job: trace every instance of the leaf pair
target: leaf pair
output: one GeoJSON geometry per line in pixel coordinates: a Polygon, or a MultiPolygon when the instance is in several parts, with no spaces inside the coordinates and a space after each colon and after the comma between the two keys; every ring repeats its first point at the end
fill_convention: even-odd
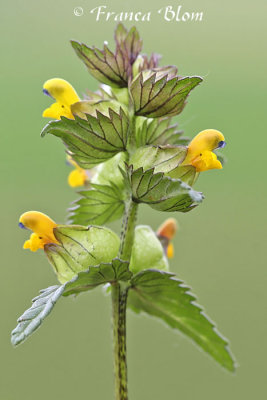
{"type": "Polygon", "coordinates": [[[90,290],[102,284],[118,281],[129,281],[129,291],[128,306],[137,313],[144,312],[165,322],[168,326],[181,332],[188,337],[221,365],[230,371],[235,371],[235,362],[229,350],[227,341],[219,334],[214,325],[195,302],[195,297],[189,292],[189,288],[184,285],[182,281],[176,279],[173,274],[162,271],[150,269],[142,271],[131,278],[131,273],[128,269],[128,264],[116,259],[109,264],[101,264],[95,267],[91,267],[88,271],[81,272],[71,281],[61,286],[53,286],[41,291],[40,295],[33,300],[33,305],[18,320],[18,326],[13,330],[11,340],[14,346],[23,342],[40,326],[44,319],[50,312],[61,295],[65,296],[90,290]]]}

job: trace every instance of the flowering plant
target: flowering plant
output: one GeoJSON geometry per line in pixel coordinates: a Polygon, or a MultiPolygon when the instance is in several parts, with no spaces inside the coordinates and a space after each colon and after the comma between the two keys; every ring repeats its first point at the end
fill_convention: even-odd
{"type": "Polygon", "coordinates": [[[89,91],[82,100],[71,85],[63,79],[51,79],[44,83],[43,92],[56,101],[44,111],[43,116],[54,119],[43,128],[42,137],[50,134],[60,138],[66,147],[68,161],[74,168],[67,180],[72,187],[82,186],[80,197],[70,209],[69,225],[60,225],[41,212],[31,211],[25,213],[20,217],[19,226],[33,231],[30,237],[24,244],[24,248],[33,251],[43,249],[61,284],[43,290],[33,301],[33,305],[19,318],[17,327],[12,331],[12,342],[15,346],[28,338],[41,324],[61,296],[77,295],[91,290],[100,285],[105,285],[105,290],[111,295],[113,314],[115,389],[116,400],[128,400],[127,383],[126,335],[126,312],[128,307],[138,313],[143,312],[163,320],[169,327],[181,331],[226,369],[234,371],[235,365],[226,340],[217,332],[214,325],[195,302],[195,298],[181,280],[169,271],[168,258],[173,257],[174,249],[172,243],[177,227],[175,220],[169,217],[155,233],[149,226],[136,226],[137,209],[143,204],[162,212],[190,212],[202,202],[203,194],[192,188],[200,173],[212,169],[222,169],[222,163],[215,150],[225,146],[224,134],[214,129],[203,130],[191,140],[187,139],[172,121],[172,117],[182,112],[191,91],[203,81],[199,76],[180,77],[175,66],[159,66],[159,56],[153,53],[151,57],[141,54],[142,42],[135,27],[127,31],[120,23],[115,32],[116,49],[113,53],[105,44],[103,51],[72,40],[72,46],[89,71],[102,84],[96,93],[89,91]],[[123,217],[120,237],[103,225],[123,217]]]}

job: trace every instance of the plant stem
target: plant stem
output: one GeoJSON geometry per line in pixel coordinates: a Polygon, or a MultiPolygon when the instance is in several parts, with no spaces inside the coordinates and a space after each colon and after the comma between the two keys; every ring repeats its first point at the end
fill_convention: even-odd
{"type": "Polygon", "coordinates": [[[121,234],[121,238],[119,254],[119,258],[120,258],[125,261],[130,261],[131,254],[133,243],[136,218],[137,210],[138,205],[131,200],[127,200],[129,201],[125,203],[125,211],[123,220],[123,224],[121,234]]]}
{"type": "MultiPolygon", "coordinates": [[[[128,400],[127,375],[126,343],[126,313],[128,290],[127,282],[126,284],[117,282],[112,285],[112,305],[113,327],[114,359],[115,385],[115,400],[128,400]]],[[[137,204],[130,199],[125,203],[125,211],[121,234],[121,244],[119,252],[119,257],[125,261],[130,261],[132,248],[133,244],[137,209],[137,204]]]]}
{"type": "Polygon", "coordinates": [[[114,361],[115,383],[115,400],[128,400],[127,377],[127,371],[126,348],[126,316],[127,294],[127,289],[123,291],[119,283],[117,283],[112,286],[112,303],[113,325],[114,354],[114,361]]]}

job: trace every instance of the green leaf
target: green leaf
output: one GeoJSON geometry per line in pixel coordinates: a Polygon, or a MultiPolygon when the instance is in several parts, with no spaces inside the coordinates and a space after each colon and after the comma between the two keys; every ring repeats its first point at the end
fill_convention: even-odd
{"type": "Polygon", "coordinates": [[[202,82],[202,78],[198,77],[186,77],[182,78],[169,76],[167,71],[165,75],[152,70],[142,72],[137,76],[130,86],[130,90],[133,98],[136,115],[154,118],[166,116],[177,115],[181,113],[186,103],[186,100],[189,94],[198,84],[202,82]]]}
{"type": "Polygon", "coordinates": [[[129,263],[116,258],[109,263],[102,263],[96,266],[91,266],[88,270],[81,272],[69,282],[65,286],[64,296],[75,294],[90,290],[102,284],[111,283],[111,284],[117,281],[127,281],[131,278],[132,274],[129,270],[129,263]]]}
{"type": "MultiPolygon", "coordinates": [[[[121,104],[115,100],[115,97],[114,99],[90,100],[83,100],[75,103],[71,105],[71,110],[72,114],[77,116],[85,120],[87,120],[86,114],[87,115],[88,114],[96,118],[97,118],[97,112],[101,113],[102,114],[107,117],[110,117],[109,113],[109,109],[112,109],[112,111],[118,114],[120,113],[121,104]]],[[[95,97],[97,96],[95,93],[95,97]]]]}
{"type": "Polygon", "coordinates": [[[69,209],[70,213],[69,219],[70,223],[76,224],[87,225],[92,224],[103,225],[106,223],[111,222],[120,218],[124,211],[124,203],[121,191],[116,185],[111,182],[109,185],[103,185],[91,184],[91,189],[78,192],[82,197],[82,198],[74,202],[74,206],[69,209]]]}
{"type": "Polygon", "coordinates": [[[140,39],[139,34],[134,26],[129,32],[120,24],[115,32],[116,48],[114,54],[105,44],[103,50],[88,46],[82,43],[72,40],[71,44],[77,55],[84,63],[92,75],[101,82],[111,86],[120,88],[124,87],[128,87],[128,81],[131,76],[132,70],[132,65],[141,50],[142,42],[140,39]]]}
{"type": "Polygon", "coordinates": [[[132,288],[129,292],[129,305],[135,312],[139,313],[143,311],[152,316],[159,318],[172,328],[177,329],[194,341],[199,346],[225,368],[234,372],[235,366],[233,358],[228,348],[228,343],[217,331],[214,325],[203,312],[203,311],[195,302],[196,298],[188,292],[190,289],[184,285],[182,281],[176,279],[173,274],[155,270],[144,270],[132,278],[132,288]]]}
{"type": "MultiPolygon", "coordinates": [[[[100,86],[96,92],[93,92],[87,89],[85,97],[87,101],[93,102],[97,105],[102,102],[103,104],[104,100],[107,104],[108,103],[112,101],[112,105],[117,104],[119,105],[128,107],[129,105],[129,94],[128,87],[126,88],[111,88],[110,86],[104,85],[100,85],[100,86]]],[[[72,113],[74,113],[75,115],[75,110],[73,106],[74,106],[79,103],[73,103],[75,104],[71,107],[72,113]]],[[[93,114],[90,111],[89,114],[93,114]]],[[[114,110],[117,111],[118,113],[118,110],[114,110]]]]}
{"type": "Polygon", "coordinates": [[[132,66],[140,52],[142,48],[142,40],[137,29],[133,26],[128,32],[126,28],[121,24],[118,25],[115,31],[116,52],[122,54],[127,67],[127,64],[132,66]]]}
{"type": "Polygon", "coordinates": [[[124,179],[120,171],[120,168],[124,168],[124,163],[126,159],[126,152],[121,152],[109,160],[97,166],[94,171],[94,174],[91,180],[91,188],[87,190],[83,190],[78,193],[83,197],[74,202],[74,206],[69,209],[70,213],[69,220],[71,223],[84,225],[93,224],[103,225],[108,222],[118,219],[122,216],[124,209],[125,190],[124,185],[124,179]]]}
{"type": "Polygon", "coordinates": [[[150,226],[139,225],[135,229],[135,234],[130,263],[130,269],[134,274],[142,270],[146,269],[155,268],[159,270],[169,271],[169,265],[162,246],[156,234],[150,226]]]}
{"type": "Polygon", "coordinates": [[[202,193],[195,191],[185,183],[178,179],[172,179],[166,176],[162,173],[154,173],[154,168],[144,171],[142,167],[134,171],[131,165],[128,171],[128,175],[132,191],[133,200],[138,203],[145,203],[154,209],[159,211],[174,212],[174,211],[187,212],[196,207],[203,199],[202,193]]]}
{"type": "MultiPolygon", "coordinates": [[[[128,153],[124,152],[119,153],[111,159],[99,165],[94,169],[94,173],[91,180],[93,184],[106,185],[115,184],[123,193],[124,185],[124,179],[121,170],[125,169],[125,162],[127,159],[127,154],[128,153]]],[[[122,198],[124,196],[121,194],[122,198]]]]}
{"type": "Polygon", "coordinates": [[[174,179],[180,179],[187,184],[192,185],[198,175],[195,168],[192,166],[182,166],[181,164],[184,160],[186,156],[187,152],[187,147],[183,146],[172,146],[168,145],[166,146],[147,146],[139,148],[133,155],[130,160],[130,164],[132,164],[134,169],[137,169],[141,167],[145,170],[150,168],[154,168],[154,173],[162,172],[166,175],[174,179]]]}
{"type": "Polygon", "coordinates": [[[27,339],[33,332],[39,328],[43,321],[49,314],[62,294],[64,290],[64,285],[60,286],[52,286],[47,288],[40,291],[40,295],[32,300],[33,303],[31,307],[23,313],[23,314],[18,320],[18,324],[16,328],[12,331],[11,336],[11,343],[15,346],[21,343],[27,339]]]}
{"type": "Polygon", "coordinates": [[[137,117],[136,124],[136,141],[137,147],[148,145],[154,145],[181,144],[183,145],[188,143],[189,139],[182,137],[183,131],[177,130],[178,124],[172,124],[170,118],[150,119],[143,117],[137,117]]]}
{"type": "Polygon", "coordinates": [[[32,300],[33,304],[29,309],[24,312],[22,316],[18,320],[18,324],[11,334],[11,343],[15,346],[23,342],[40,326],[45,318],[52,310],[60,296],[66,296],[90,290],[102,284],[111,283],[111,284],[117,281],[127,281],[132,277],[132,273],[129,270],[129,263],[116,258],[107,263],[103,262],[95,266],[91,266],[84,271],[82,271],[77,274],[68,282],[60,286],[53,286],[40,291],[40,295],[32,300]]]}
{"type": "Polygon", "coordinates": [[[54,269],[60,282],[63,283],[70,280],[78,273],[89,268],[89,266],[94,266],[99,264],[102,262],[109,262],[117,255],[120,245],[120,241],[117,235],[108,228],[95,226],[84,227],[84,226],[59,225],[58,227],[54,229],[54,234],[60,245],[54,244],[49,244],[45,245],[44,249],[49,261],[54,269]]]}
{"type": "Polygon", "coordinates": [[[154,167],[156,173],[161,172],[168,173],[174,169],[183,162],[186,156],[187,152],[187,148],[183,146],[170,146],[145,146],[137,149],[130,159],[129,163],[133,165],[134,169],[142,167],[146,170],[147,169],[154,167]]]}
{"type": "Polygon", "coordinates": [[[124,61],[123,56],[120,50],[116,55],[105,45],[103,50],[88,46],[82,43],[72,40],[71,44],[77,55],[84,63],[93,77],[99,81],[108,85],[115,87],[127,87],[128,82],[127,75],[127,66],[124,61]]]}
{"type": "Polygon", "coordinates": [[[110,108],[108,117],[96,110],[97,118],[86,113],[86,120],[80,118],[76,115],[74,120],[63,117],[58,121],[52,121],[48,123],[42,131],[41,135],[51,134],[62,139],[67,148],[70,155],[83,169],[88,169],[111,158],[116,154],[125,150],[128,136],[129,124],[129,119],[121,107],[119,115],[110,108]]]}

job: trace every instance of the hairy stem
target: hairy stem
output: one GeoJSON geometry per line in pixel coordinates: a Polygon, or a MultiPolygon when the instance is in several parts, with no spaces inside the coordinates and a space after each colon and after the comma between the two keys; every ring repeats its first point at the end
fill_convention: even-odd
{"type": "MultiPolygon", "coordinates": [[[[128,289],[127,284],[117,282],[112,285],[112,304],[113,326],[114,358],[115,386],[115,400],[128,400],[127,377],[126,341],[126,313],[128,289]]],[[[126,261],[130,261],[132,248],[133,244],[137,209],[137,204],[129,199],[125,206],[125,211],[121,234],[121,244],[119,252],[119,257],[126,261]]]]}
{"type": "Polygon", "coordinates": [[[126,348],[126,316],[127,294],[127,289],[123,290],[120,285],[121,284],[117,283],[112,286],[112,305],[113,323],[114,357],[115,386],[115,400],[128,400],[127,377],[127,371],[126,348]]]}
{"type": "Polygon", "coordinates": [[[126,261],[130,261],[131,254],[133,243],[136,218],[137,210],[138,205],[131,200],[129,200],[125,205],[125,211],[123,220],[123,224],[121,234],[121,241],[119,253],[119,258],[126,261]]]}

